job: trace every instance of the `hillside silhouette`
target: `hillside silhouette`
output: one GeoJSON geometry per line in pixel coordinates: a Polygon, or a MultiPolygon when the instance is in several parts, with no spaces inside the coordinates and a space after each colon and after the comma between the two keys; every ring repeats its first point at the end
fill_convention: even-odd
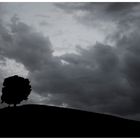
{"type": "Polygon", "coordinates": [[[9,107],[1,109],[0,110],[0,137],[140,137],[140,122],[121,118],[109,115],[102,114],[83,111],[78,110],[51,106],[39,105],[35,105],[31,104],[29,105],[25,105],[14,107],[9,107]]]}

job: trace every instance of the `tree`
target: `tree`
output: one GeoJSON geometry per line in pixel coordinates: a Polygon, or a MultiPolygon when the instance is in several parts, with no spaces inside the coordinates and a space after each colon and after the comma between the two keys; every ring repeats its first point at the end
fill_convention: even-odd
{"type": "Polygon", "coordinates": [[[2,103],[4,102],[10,105],[10,104],[14,104],[14,106],[15,106],[21,102],[21,101],[26,100],[27,100],[30,93],[32,89],[31,88],[30,82],[29,80],[22,77],[20,77],[16,75],[9,77],[5,79],[4,80],[3,84],[2,93],[1,99],[2,103]]]}

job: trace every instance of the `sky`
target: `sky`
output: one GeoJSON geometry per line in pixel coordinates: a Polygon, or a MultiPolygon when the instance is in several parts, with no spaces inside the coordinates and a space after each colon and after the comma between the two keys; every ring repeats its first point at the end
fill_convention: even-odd
{"type": "Polygon", "coordinates": [[[87,2],[67,3],[63,2],[59,3],[35,3],[0,3],[0,88],[2,88],[2,84],[5,77],[16,75],[29,78],[32,86],[32,92],[27,103],[31,103],[51,105],[73,108],[94,112],[97,112],[116,115],[131,119],[140,120],[140,36],[140,3],[123,3],[107,2],[101,3],[87,2]]]}

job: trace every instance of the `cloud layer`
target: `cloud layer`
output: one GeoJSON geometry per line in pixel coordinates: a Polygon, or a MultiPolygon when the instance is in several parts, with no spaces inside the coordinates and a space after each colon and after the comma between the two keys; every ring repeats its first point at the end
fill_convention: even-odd
{"type": "Polygon", "coordinates": [[[140,113],[140,71],[140,45],[139,20],[137,19],[140,15],[139,4],[135,3],[130,4],[128,3],[108,3],[87,3],[69,4],[63,3],[56,6],[70,14],[74,14],[75,19],[86,26],[90,24],[92,26],[96,23],[104,21],[106,25],[114,24],[118,30],[113,30],[112,34],[106,38],[116,43],[112,45],[98,42],[97,43],[87,47],[87,49],[83,49],[82,46],[77,47],[77,54],[70,53],[59,56],[53,56],[52,45],[48,37],[45,37],[42,33],[38,32],[32,27],[20,21],[20,19],[15,15],[11,20],[7,28],[1,21],[0,24],[0,54],[4,57],[12,59],[24,65],[29,72],[29,77],[32,82],[33,92],[35,92],[35,99],[39,98],[42,103],[48,103],[58,105],[66,104],[70,107],[79,108],[85,110],[116,114],[124,116],[133,116],[140,113]],[[80,18],[76,13],[80,11],[80,18]]]}

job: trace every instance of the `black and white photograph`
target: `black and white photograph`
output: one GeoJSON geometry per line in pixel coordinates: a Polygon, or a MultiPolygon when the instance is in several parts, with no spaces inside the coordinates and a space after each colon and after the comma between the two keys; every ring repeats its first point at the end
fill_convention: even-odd
{"type": "Polygon", "coordinates": [[[78,137],[82,138],[89,137],[140,137],[140,2],[80,2],[0,2],[0,137],[64,137],[68,138],[73,137],[78,137]]]}

